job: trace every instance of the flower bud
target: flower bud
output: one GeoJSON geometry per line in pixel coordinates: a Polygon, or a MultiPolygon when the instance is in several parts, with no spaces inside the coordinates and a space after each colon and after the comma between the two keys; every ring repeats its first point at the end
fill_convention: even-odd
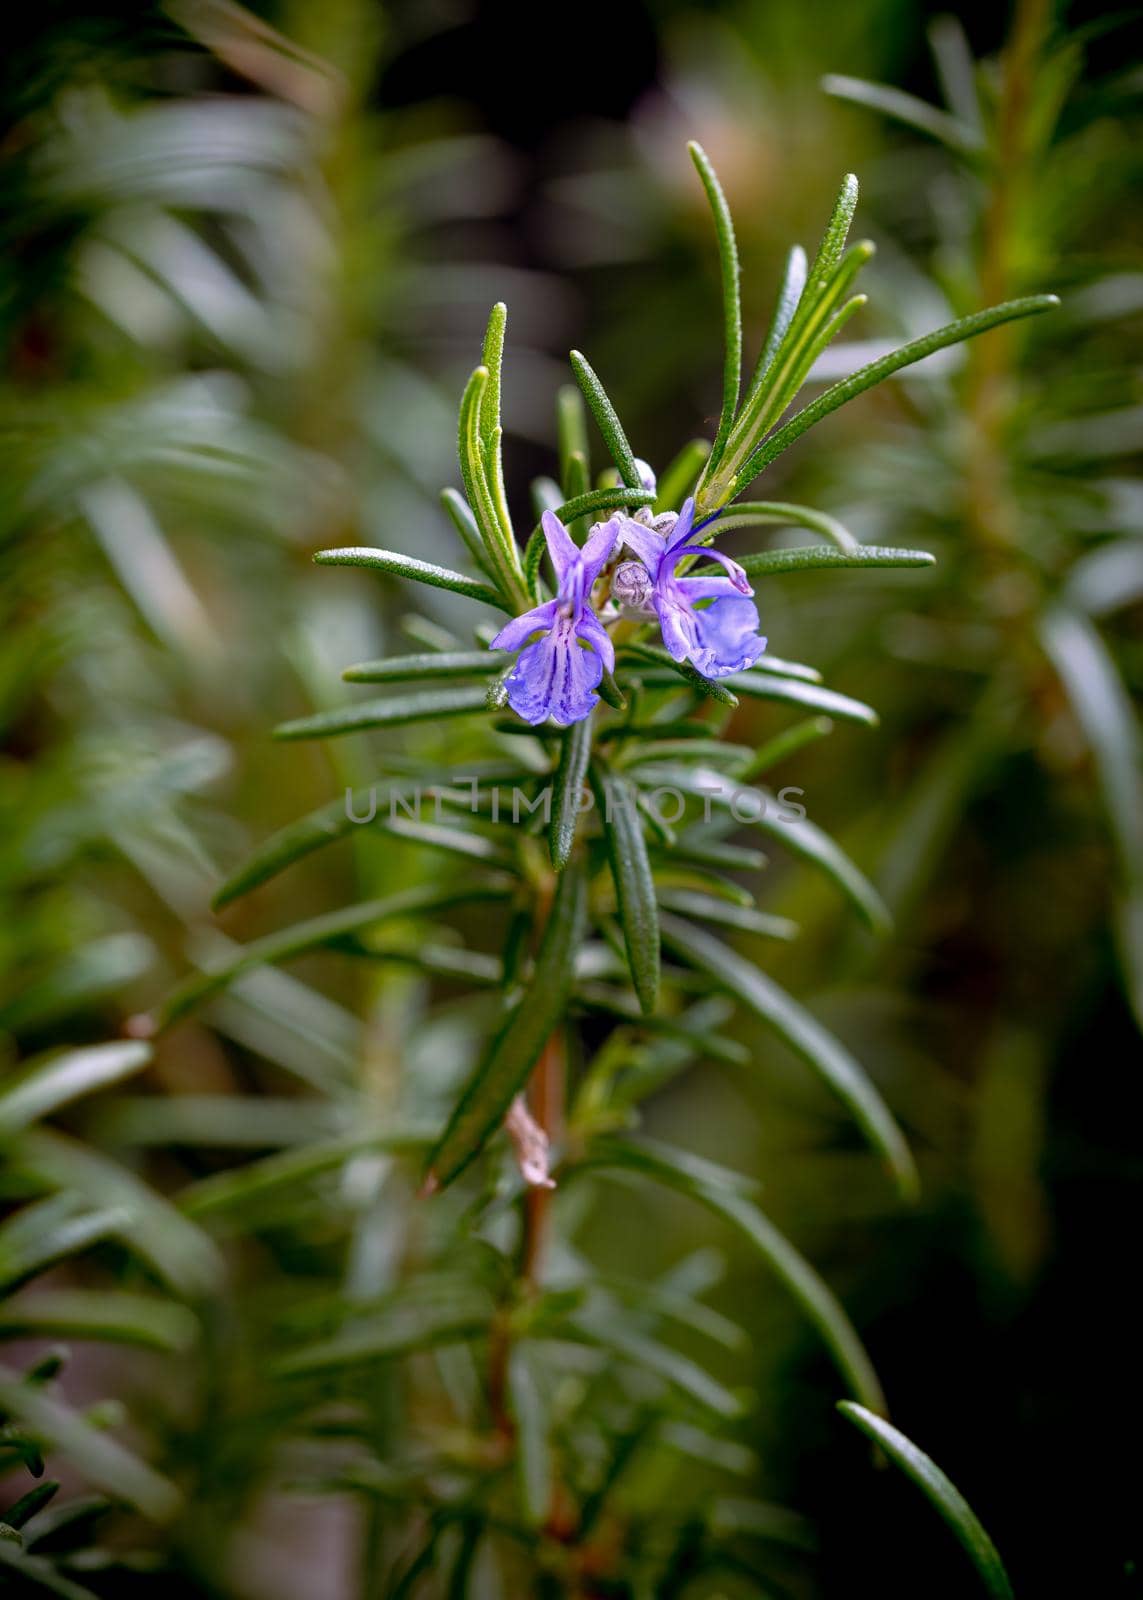
{"type": "Polygon", "coordinates": [[[645,566],[640,561],[628,561],[620,564],[616,569],[611,581],[611,596],[621,606],[636,610],[646,609],[652,590],[652,580],[645,566]]]}

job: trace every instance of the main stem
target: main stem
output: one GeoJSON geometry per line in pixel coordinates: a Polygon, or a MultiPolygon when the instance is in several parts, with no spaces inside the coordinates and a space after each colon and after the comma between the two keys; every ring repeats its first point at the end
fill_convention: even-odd
{"type": "MultiPolygon", "coordinates": [[[[562,1135],[565,1113],[566,1085],[566,1054],[562,1028],[557,1028],[549,1037],[531,1073],[527,1088],[527,1098],[531,1114],[553,1145],[562,1135]]],[[[526,1295],[534,1291],[538,1283],[549,1222],[552,1190],[531,1185],[524,1194],[523,1228],[517,1282],[526,1295]]],[[[489,1346],[488,1389],[489,1406],[496,1431],[507,1444],[514,1438],[515,1428],[507,1405],[507,1380],[512,1341],[507,1318],[499,1311],[491,1328],[489,1346]]],[[[554,896],[554,880],[548,878],[540,890],[536,927],[538,934],[546,925],[554,896]]]]}

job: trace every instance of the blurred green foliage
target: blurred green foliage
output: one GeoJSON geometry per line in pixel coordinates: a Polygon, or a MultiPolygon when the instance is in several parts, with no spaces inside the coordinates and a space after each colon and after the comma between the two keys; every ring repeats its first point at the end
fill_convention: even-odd
{"type": "MultiPolygon", "coordinates": [[[[758,586],[770,645],[880,709],[883,731],[800,749],[778,768],[874,877],[898,921],[888,942],[842,926],[833,897],[779,861],[767,911],[796,917],[809,937],[763,962],[796,992],[839,979],[813,1009],[870,1064],[918,1150],[926,1199],[915,1221],[891,1221],[883,1187],[814,1086],[766,1045],[766,1098],[733,1063],[752,1032],[730,1036],[721,1066],[688,1075],[683,1047],[639,1058],[671,1080],[651,1129],[765,1180],[767,1205],[840,1292],[910,1421],[981,1508],[1019,1578],[1123,1585],[1128,1507],[1093,1473],[1090,1552],[1043,1550],[1016,1486],[1023,1471],[1054,1520],[1059,1460],[1085,1438],[1084,1387],[1113,1401],[1126,1348],[1063,1304],[1085,1288],[1103,1319],[1099,1211],[1120,1206],[1139,1165],[1127,1119],[1066,1123],[1072,1081],[1134,1072],[1143,965],[1138,622],[1140,603],[1138,81],[1121,33],[1077,25],[1021,0],[1005,53],[979,60],[953,20],[937,22],[928,65],[916,9],[741,5],[660,13],[658,77],[622,125],[567,119],[531,168],[448,97],[390,107],[376,95],[436,28],[355,0],[281,8],[267,24],[221,0],[114,15],[58,8],[9,53],[5,81],[0,667],[0,1061],[3,1462],[8,1474],[0,1578],[29,1593],[326,1596],[524,1592],[510,1555],[502,1576],[473,1522],[406,1510],[426,1466],[398,1458],[411,1421],[439,1446],[430,1480],[441,1501],[503,1464],[481,1455],[479,1381],[462,1349],[430,1345],[491,1312],[501,1254],[473,1239],[452,1259],[460,1200],[417,1209],[403,1156],[471,1059],[486,1019],[449,985],[430,1020],[424,971],[312,952],[289,972],[254,966],[153,1050],[130,1021],[190,970],[227,964],[254,937],[356,899],[454,884],[448,855],[366,830],[216,919],[209,902],[226,868],[280,825],[373,775],[354,746],[270,745],[273,722],[331,706],[346,660],[470,645],[465,601],[427,590],[415,620],[398,582],[311,569],[317,547],[376,543],[455,566],[455,536],[435,497],[453,471],[454,404],[487,302],[507,292],[523,348],[505,399],[509,433],[550,445],[551,354],[576,320],[634,438],[682,438],[718,408],[716,259],[683,142],[697,135],[716,161],[739,221],[746,328],[763,326],[788,239],[812,237],[842,168],[862,170],[865,226],[879,244],[871,309],[822,379],[980,304],[1052,287],[1063,311],[930,364],[831,422],[831,449],[796,450],[766,476],[767,495],[822,505],[869,543],[934,549],[936,574],[827,574],[758,586]],[[441,1270],[428,1287],[392,1290],[369,1326],[404,1365],[355,1368],[346,1393],[270,1373],[272,1361],[339,1335],[401,1275],[411,1212],[441,1270]],[[1076,1399],[1063,1402],[1036,1369],[1063,1359],[1037,1327],[1053,1313],[1075,1334],[1076,1399]],[[1075,1170],[1106,1182],[1073,1244],[1061,1186],[1075,1170]],[[926,108],[819,74],[908,81],[926,108]],[[402,1109],[396,1150],[360,1121],[362,1094],[382,1119],[402,1109]],[[61,1491],[25,1496],[42,1448],[61,1491]],[[502,269],[507,217],[527,245],[502,269]],[[1045,1438],[1063,1411],[1066,1447],[1045,1438]]],[[[658,1594],[841,1593],[860,1567],[894,1592],[964,1593],[940,1536],[878,1490],[856,1451],[833,1498],[832,1382],[746,1250],[666,1190],[650,1202],[611,1182],[565,1195],[561,1234],[585,1242],[614,1308],[670,1335],[626,1359],[635,1369],[668,1346],[761,1396],[749,1434],[672,1411],[651,1449],[639,1389],[612,1384],[626,1426],[609,1466],[597,1431],[572,1432],[599,1516],[612,1471],[632,1512],[682,1508],[646,1536],[658,1594]],[[808,1523],[776,1500],[825,1511],[825,1551],[808,1523]],[[698,1570],[710,1548],[730,1564],[712,1580],[698,1570]]],[[[443,726],[385,749],[440,766],[468,753],[443,726]]],[[[750,747],[775,731],[765,709],[744,703],[729,732],[750,747]]],[[[533,1444],[534,1373],[514,1371],[515,1428],[533,1444]]],[[[564,1406],[608,1380],[569,1357],[564,1406]]],[[[542,1499],[542,1461],[525,1448],[524,1501],[542,1499]]]]}

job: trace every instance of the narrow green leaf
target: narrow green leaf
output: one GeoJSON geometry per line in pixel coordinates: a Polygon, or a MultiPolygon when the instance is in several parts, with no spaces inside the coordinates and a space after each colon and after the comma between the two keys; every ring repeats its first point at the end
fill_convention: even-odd
{"type": "Polygon", "coordinates": [[[385,658],[358,663],[343,669],[342,678],[348,682],[380,682],[416,680],[425,678],[486,676],[501,670],[504,657],[485,649],[476,651],[427,653],[385,658]]]}
{"type": "Polygon", "coordinates": [[[464,497],[450,486],[440,492],[442,505],[460,536],[475,564],[494,578],[494,570],[490,568],[488,556],[470,507],[464,497]]]}
{"type": "Polygon", "coordinates": [[[211,1217],[234,1210],[248,1216],[251,1209],[267,1197],[275,1199],[283,1191],[294,1191],[328,1172],[340,1169],[359,1153],[370,1151],[410,1154],[423,1152],[433,1141],[435,1130],[389,1127],[383,1130],[359,1130],[335,1139],[309,1142],[304,1148],[282,1151],[206,1177],[183,1189],[177,1197],[180,1209],[191,1217],[211,1217]]]}
{"type": "Polygon", "coordinates": [[[493,484],[499,469],[499,455],[498,450],[501,426],[501,411],[502,371],[507,319],[507,307],[502,301],[492,307],[486,329],[482,351],[482,364],[488,372],[488,379],[482,394],[479,421],[481,441],[484,447],[488,474],[493,484]]]}
{"type": "Polygon", "coordinates": [[[3,1515],[3,1520],[9,1528],[22,1529],[29,1520],[54,1499],[60,1488],[60,1482],[49,1480],[34,1487],[7,1508],[3,1515]]]}
{"type": "Polygon", "coordinates": [[[12,1579],[19,1587],[19,1592],[25,1595],[40,1593],[53,1596],[58,1600],[100,1600],[94,1592],[64,1576],[49,1559],[24,1551],[6,1538],[0,1535],[0,1564],[13,1575],[12,1579]]]}
{"type": "Polygon", "coordinates": [[[621,480],[627,487],[637,489],[642,487],[631,448],[612,404],[597,376],[581,352],[573,350],[569,355],[572,368],[620,475],[621,480]]]}
{"type": "Polygon", "coordinates": [[[570,384],[561,386],[557,394],[557,430],[560,482],[565,501],[570,497],[570,464],[573,457],[579,457],[590,466],[590,453],[585,406],[582,394],[576,386],[570,384]]]}
{"type": "Polygon", "coordinates": [[[118,1206],[84,1209],[74,1195],[66,1193],[51,1195],[19,1209],[0,1223],[0,1293],[10,1294],[20,1285],[60,1261],[77,1254],[123,1229],[130,1219],[130,1213],[118,1206]]]}
{"type": "Polygon", "coordinates": [[[926,30],[928,41],[945,101],[959,120],[975,132],[983,131],[983,121],[976,79],[976,67],[963,24],[955,17],[948,14],[934,18],[926,30]]]}
{"type": "Polygon", "coordinates": [[[750,405],[757,395],[768,375],[775,356],[787,336],[805,288],[808,266],[806,255],[801,246],[796,244],[789,251],[771,322],[744,401],[744,407],[750,405]]]}
{"type": "Polygon", "coordinates": [[[819,546],[812,546],[759,552],[739,558],[739,563],[750,577],[834,568],[916,568],[934,565],[936,559],[930,552],[900,548],[862,545],[848,552],[819,546]]]}
{"type": "Polygon", "coordinates": [[[514,1095],[519,1091],[553,1031],[560,1025],[573,982],[575,961],[582,942],[587,909],[586,874],[575,856],[560,875],[530,984],[505,1020],[461,1096],[429,1163],[430,1180],[440,1187],[449,1184],[481,1150],[498,1127],[514,1095]]]}
{"type": "Polygon", "coordinates": [[[842,256],[859,197],[858,179],[850,172],[843,179],[830,220],[816,255],[807,274],[807,283],[810,295],[818,294],[825,281],[832,277],[842,256]]]}
{"type": "Polygon", "coordinates": [[[847,1049],[778,985],[733,950],[694,925],[669,914],[662,919],[663,939],[682,961],[707,974],[716,985],[734,996],[777,1034],[803,1060],[812,1067],[846,1107],[883,1158],[903,1198],[914,1199],[917,1192],[917,1174],[909,1148],[876,1088],[847,1049]]]}
{"type": "Polygon", "coordinates": [[[739,814],[736,820],[746,821],[781,842],[793,854],[811,862],[828,875],[873,930],[883,934],[892,923],[888,912],[874,887],[832,839],[807,818],[791,812],[790,806],[762,788],[748,789],[739,781],[732,782],[713,768],[665,764],[655,776],[657,780],[726,810],[736,798],[739,814]],[[749,814],[741,811],[751,795],[749,814]]]}
{"type": "Polygon", "coordinates": [[[149,1263],[158,1275],[179,1293],[191,1298],[216,1293],[224,1275],[224,1264],[212,1241],[164,1198],[127,1169],[88,1146],[45,1128],[26,1131],[19,1142],[18,1167],[44,1184],[80,1195],[93,1208],[123,1213],[115,1233],[125,1246],[149,1263]]]}
{"type": "Polygon", "coordinates": [[[925,134],[963,155],[976,156],[985,149],[984,136],[979,129],[911,94],[890,86],[839,74],[827,74],[820,80],[824,93],[870,108],[925,134]]]}
{"type": "Polygon", "coordinates": [[[566,1338],[569,1334],[610,1352],[639,1369],[659,1376],[705,1408],[728,1420],[742,1416],[743,1407],[738,1398],[695,1363],[669,1347],[629,1328],[618,1326],[613,1318],[591,1317],[586,1314],[568,1319],[553,1335],[566,1338]]]}
{"type": "Polygon", "coordinates": [[[693,489],[710,455],[711,446],[709,440],[697,438],[687,443],[659,477],[653,508],[656,513],[677,509],[693,489]]]}
{"type": "Polygon", "coordinates": [[[549,834],[549,843],[552,862],[557,871],[562,871],[569,860],[574,842],[592,740],[592,718],[588,716],[567,728],[563,735],[554,784],[554,796],[549,834]]]}
{"type": "Polygon", "coordinates": [[[737,771],[736,776],[739,782],[749,782],[786,760],[796,752],[830,733],[834,725],[827,717],[817,716],[796,724],[778,734],[758,748],[744,766],[737,771]]]}
{"type": "Polygon", "coordinates": [[[784,677],[752,671],[733,675],[721,680],[737,695],[804,706],[839,719],[859,722],[869,726],[877,726],[879,719],[875,710],[864,703],[818,685],[784,677]]]}
{"type": "Polygon", "coordinates": [[[640,487],[616,486],[593,490],[575,497],[558,508],[557,515],[567,524],[597,512],[612,511],[651,504],[655,498],[654,492],[640,487]]]}
{"type": "Polygon", "coordinates": [[[361,1322],[332,1337],[289,1355],[276,1363],[275,1370],[281,1376],[311,1376],[355,1369],[385,1359],[392,1359],[426,1349],[486,1337],[492,1308],[486,1295],[470,1295],[453,1303],[434,1307],[418,1304],[400,1305],[387,1314],[361,1322]]]}
{"type": "MultiPolygon", "coordinates": [[[[821,682],[821,674],[814,668],[801,663],[790,662],[766,652],[761,656],[750,670],[816,684],[821,682]]],[[[621,655],[677,672],[680,665],[664,648],[629,639],[619,647],[621,655]]],[[[646,678],[647,683],[653,682],[652,678],[646,678]]],[[[644,732],[654,731],[647,728],[644,732]]]]}
{"type": "Polygon", "coordinates": [[[487,711],[487,690],[481,686],[418,693],[405,696],[365,701],[280,724],[273,732],[274,739],[284,741],[338,736],[371,729],[478,713],[487,711]]]}
{"type": "Polygon", "coordinates": [[[632,981],[644,1013],[653,1013],[657,1001],[660,977],[660,946],[656,892],[636,795],[636,785],[616,772],[602,772],[594,766],[591,770],[591,783],[604,834],[632,981]]]}
{"type": "Polygon", "coordinates": [[[511,1350],[508,1367],[508,1405],[516,1427],[516,1459],[522,1503],[529,1523],[536,1527],[544,1525],[550,1513],[553,1481],[549,1438],[550,1422],[546,1401],[534,1372],[531,1351],[527,1343],[516,1343],[511,1350]]]}
{"type": "Polygon", "coordinates": [[[885,1400],[877,1374],[841,1303],[813,1268],[742,1189],[740,1177],[713,1166],[709,1174],[695,1168],[693,1156],[650,1140],[621,1140],[609,1138],[593,1144],[586,1164],[636,1171],[690,1197],[733,1226],[770,1265],[818,1333],[854,1394],[873,1411],[884,1411],[885,1400]]]}
{"type": "MultiPolygon", "coordinates": [[[[501,485],[490,480],[482,426],[486,416],[485,398],[491,382],[489,369],[482,365],[474,370],[462,396],[458,432],[458,454],[466,495],[486,551],[489,564],[509,611],[519,610],[523,592],[519,555],[501,485]]],[[[499,452],[498,436],[495,448],[499,452]]]]}
{"type": "Polygon", "coordinates": [[[797,937],[798,925],[790,919],[762,912],[750,907],[734,904],[716,896],[690,890],[659,888],[658,898],[661,908],[767,937],[788,941],[797,937]]]}
{"type": "Polygon", "coordinates": [[[193,1343],[197,1329],[194,1316],[186,1308],[172,1302],[124,1291],[69,1289],[38,1292],[0,1304],[0,1338],[40,1338],[85,1339],[131,1345],[171,1353],[183,1351],[193,1343]]]}
{"type": "Polygon", "coordinates": [[[369,790],[357,790],[343,799],[332,801],[274,833],[259,848],[215,893],[212,903],[215,910],[219,910],[277,875],[291,864],[316,850],[345,836],[356,826],[352,817],[365,815],[371,798],[369,790]]]}
{"type": "Polygon", "coordinates": [[[986,332],[1005,323],[1052,309],[1060,304],[1056,295],[1038,295],[1012,301],[972,314],[909,343],[833,385],[799,412],[761,444],[736,475],[726,498],[731,499],[739,493],[804,432],[833,411],[890,376],[940,350],[986,332]]]}
{"type": "Polygon", "coordinates": [[[951,1529],[966,1552],[982,1582],[985,1592],[996,1600],[1014,1600],[1014,1592],[998,1551],[969,1504],[941,1469],[906,1436],[881,1417],[850,1401],[840,1401],[837,1409],[885,1453],[925,1495],[951,1529]]]}
{"type": "Polygon", "coordinates": [[[505,610],[512,608],[498,592],[487,583],[401,553],[368,546],[329,549],[316,552],[312,560],[319,565],[359,567],[369,568],[448,590],[505,610]]]}
{"type": "Polygon", "coordinates": [[[828,276],[820,280],[811,277],[785,340],[776,354],[769,370],[736,422],[722,462],[710,476],[712,485],[718,485],[717,504],[723,504],[734,497],[743,467],[798,393],[818,355],[861,303],[861,296],[843,306],[843,302],[856,276],[874,253],[873,244],[866,240],[854,246],[828,276]]]}
{"type": "Polygon", "coordinates": [[[709,455],[715,466],[720,459],[735,416],[741,383],[742,343],[742,320],[739,279],[740,273],[737,246],[730,209],[714,168],[702,147],[692,140],[687,147],[701,180],[711,208],[717,235],[721,272],[724,333],[724,370],[722,407],[715,439],[709,455]]]}
{"type": "Polygon", "coordinates": [[[630,1024],[639,1030],[687,1047],[688,1055],[736,1066],[745,1065],[750,1059],[748,1051],[738,1042],[708,1029],[696,1030],[687,1021],[657,1013],[647,1016],[625,991],[611,988],[604,984],[584,982],[578,986],[573,997],[574,1008],[585,1013],[608,1016],[630,1024]]]}
{"type": "Polygon", "coordinates": [[[1120,866],[1120,881],[1117,887],[1116,939],[1128,997],[1139,1024],[1143,1028],[1143,743],[1135,710],[1111,655],[1095,625],[1086,617],[1057,605],[1041,623],[1041,640],[1058,674],[1092,754],[1097,779],[1120,866]]]}
{"type": "Polygon", "coordinates": [[[165,999],[156,1012],[156,1026],[164,1030],[246,972],[260,966],[284,962],[387,921],[425,916],[457,903],[501,898],[510,885],[497,879],[491,883],[469,883],[465,885],[414,887],[384,898],[368,901],[314,917],[233,949],[227,959],[185,980],[165,999]]]}
{"type": "Polygon", "coordinates": [[[179,1511],[183,1499],[175,1485],[106,1434],[87,1423],[81,1416],[36,1386],[24,1382],[18,1373],[0,1366],[0,1406],[20,1422],[45,1450],[60,1451],[93,1485],[130,1504],[153,1521],[166,1522],[179,1511]]]}
{"type": "Polygon", "coordinates": [[[766,501],[740,502],[735,503],[712,527],[712,532],[720,533],[747,526],[769,524],[801,526],[823,535],[840,551],[851,554],[861,548],[855,536],[836,519],[813,508],[791,503],[766,501]]]}
{"type": "Polygon", "coordinates": [[[118,1041],[103,1045],[69,1050],[32,1060],[0,1087],[0,1137],[6,1136],[55,1111],[77,1098],[96,1092],[141,1070],[151,1059],[151,1047],[142,1041],[118,1041]]]}

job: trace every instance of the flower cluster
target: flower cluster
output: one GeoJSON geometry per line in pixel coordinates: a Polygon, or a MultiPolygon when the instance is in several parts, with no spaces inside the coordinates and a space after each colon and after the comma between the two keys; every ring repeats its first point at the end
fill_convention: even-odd
{"type": "Polygon", "coordinates": [[[510,621],[491,641],[490,649],[521,652],[505,683],[509,704],[526,721],[536,726],[549,718],[563,726],[586,718],[600,699],[597,690],[604,672],[614,670],[615,646],[592,602],[593,587],[616,551],[625,548],[636,558],[620,562],[614,570],[604,617],[613,622],[624,612],[629,616],[658,620],[664,646],[676,662],[689,661],[702,676],[718,679],[750,668],[765,648],[751,586],[742,568],[730,558],[696,541],[703,525],[696,528],[694,499],[687,499],[680,512],[641,519],[620,513],[593,527],[581,549],[553,512],[544,512],[542,526],[557,583],[557,596],[510,621]],[[723,567],[723,573],[679,574],[684,560],[706,556],[723,567]]]}

